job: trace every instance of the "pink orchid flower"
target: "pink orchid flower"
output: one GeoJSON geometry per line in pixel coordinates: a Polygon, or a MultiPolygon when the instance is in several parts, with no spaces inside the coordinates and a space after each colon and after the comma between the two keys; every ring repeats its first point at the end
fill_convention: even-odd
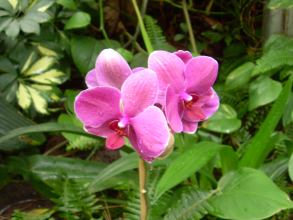
{"type": "Polygon", "coordinates": [[[110,51],[105,51],[98,57],[96,67],[94,71],[99,70],[96,75],[98,79],[99,85],[91,87],[90,81],[87,81],[90,88],[83,91],[76,97],[75,104],[75,111],[78,117],[83,123],[85,128],[89,133],[106,138],[106,147],[110,149],[118,149],[124,145],[124,138],[127,137],[132,145],[145,161],[151,161],[162,154],[165,150],[168,144],[169,138],[169,132],[167,123],[163,112],[158,108],[154,106],[158,89],[158,80],[156,74],[151,70],[145,69],[137,72],[131,75],[130,69],[126,68],[125,62],[116,62],[118,57],[115,57],[111,67],[104,64],[100,66],[100,61],[109,57],[102,57],[110,51]],[[105,75],[108,70],[114,70],[111,74],[105,75]],[[118,75],[125,76],[125,78],[113,77],[118,75]],[[121,87],[121,91],[117,88],[121,87]],[[113,86],[108,86],[110,84],[113,86]]]}
{"type": "Polygon", "coordinates": [[[198,122],[205,120],[212,116],[217,110],[219,106],[219,99],[212,87],[216,79],[218,71],[218,64],[216,60],[207,56],[202,56],[192,57],[191,53],[186,51],[178,51],[174,53],[163,51],[155,51],[150,54],[148,61],[148,68],[156,72],[159,82],[160,91],[164,94],[162,103],[166,116],[167,120],[172,130],[177,133],[182,132],[193,133],[197,130],[198,122]]]}
{"type": "Polygon", "coordinates": [[[123,83],[127,78],[129,76],[133,73],[135,73],[141,70],[146,69],[141,67],[131,69],[127,62],[119,53],[112,49],[104,49],[97,58],[96,62],[95,67],[87,73],[86,78],[86,84],[88,88],[92,88],[98,86],[111,86],[120,89],[123,83]]]}

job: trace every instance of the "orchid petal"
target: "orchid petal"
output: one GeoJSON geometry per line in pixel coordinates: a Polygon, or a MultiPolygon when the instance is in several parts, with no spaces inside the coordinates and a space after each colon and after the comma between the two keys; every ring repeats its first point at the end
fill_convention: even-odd
{"type": "Polygon", "coordinates": [[[89,71],[86,76],[85,81],[88,88],[92,88],[98,86],[97,77],[96,78],[96,73],[95,69],[93,69],[89,71]]]}
{"type": "Polygon", "coordinates": [[[89,126],[85,125],[84,128],[85,131],[96,136],[104,137],[105,138],[112,133],[113,133],[113,130],[109,128],[109,123],[107,122],[102,125],[98,127],[89,126]]]}
{"type": "Polygon", "coordinates": [[[154,104],[156,100],[158,91],[158,82],[156,74],[152,70],[146,69],[138,72],[128,77],[122,86],[121,91],[121,96],[123,107],[124,112],[127,116],[132,117],[141,112],[149,106],[154,104]]]}
{"type": "Polygon", "coordinates": [[[119,106],[120,102],[120,91],[112,87],[96,87],[94,88],[88,89],[81,92],[75,99],[74,108],[77,116],[85,125],[90,126],[97,127],[102,126],[106,122],[114,118],[118,118],[120,115],[120,110],[119,106]]]}
{"type": "Polygon", "coordinates": [[[111,150],[116,150],[120,148],[124,145],[124,139],[123,137],[116,134],[117,133],[113,133],[109,135],[108,134],[106,141],[106,147],[111,150]]]}
{"type": "Polygon", "coordinates": [[[96,70],[98,83],[103,86],[111,86],[115,87],[119,89],[121,88],[121,86],[125,80],[132,72],[128,64],[124,58],[117,52],[112,49],[104,49],[99,55],[96,61],[96,65],[95,68],[96,70]]]}
{"type": "Polygon", "coordinates": [[[217,94],[214,90],[215,89],[210,89],[209,96],[208,94],[208,99],[202,107],[202,111],[203,111],[206,117],[205,120],[211,117],[218,109],[220,104],[218,95],[217,94]]]}
{"type": "Polygon", "coordinates": [[[165,109],[166,117],[171,128],[174,132],[178,133],[182,132],[183,128],[182,121],[181,122],[180,104],[180,99],[179,97],[171,87],[169,87],[167,88],[166,99],[166,104],[165,109]]]}
{"type": "Polygon", "coordinates": [[[182,120],[183,126],[183,131],[184,133],[193,134],[195,133],[198,127],[198,123],[194,122],[190,122],[188,121],[182,120]]]}
{"type": "Polygon", "coordinates": [[[187,89],[186,91],[190,93],[192,92],[200,94],[206,92],[214,83],[216,79],[218,71],[218,64],[216,60],[210,57],[206,56],[197,56],[199,57],[192,58],[186,65],[185,72],[185,76],[187,89]]]}
{"type": "Polygon", "coordinates": [[[192,54],[188,51],[179,50],[173,53],[180,58],[185,64],[192,58],[192,54]]]}
{"type": "Polygon", "coordinates": [[[154,106],[150,106],[144,110],[144,111],[133,118],[131,118],[130,124],[133,129],[130,133],[129,138],[132,144],[137,151],[145,160],[150,161],[159,156],[164,152],[168,144],[170,134],[169,133],[168,126],[164,115],[162,111],[158,108],[154,106]]]}
{"type": "Polygon", "coordinates": [[[155,51],[150,54],[148,61],[148,68],[149,68],[155,71],[158,77],[159,81],[160,88],[165,88],[169,85],[170,85],[174,88],[176,92],[181,92],[184,88],[184,77],[183,73],[184,69],[184,63],[179,57],[172,53],[164,51],[155,51]]]}
{"type": "Polygon", "coordinates": [[[197,122],[205,120],[212,116],[217,110],[219,107],[219,98],[216,93],[211,87],[208,92],[207,91],[204,95],[198,96],[198,97],[197,101],[193,104],[191,109],[185,109],[184,112],[183,118],[188,121],[193,122],[197,122]]]}
{"type": "Polygon", "coordinates": [[[136,73],[142,70],[145,70],[147,68],[143,67],[137,67],[132,69],[132,73],[136,73]]]}

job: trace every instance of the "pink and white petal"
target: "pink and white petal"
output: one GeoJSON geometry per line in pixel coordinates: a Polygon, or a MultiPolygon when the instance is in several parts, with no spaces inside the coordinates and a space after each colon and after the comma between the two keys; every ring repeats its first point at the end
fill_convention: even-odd
{"type": "Polygon", "coordinates": [[[171,87],[169,87],[167,88],[166,97],[166,101],[165,112],[167,120],[171,128],[175,133],[179,133],[182,132],[183,128],[182,122],[181,115],[180,103],[181,101],[179,97],[171,87]]]}
{"type": "Polygon", "coordinates": [[[123,147],[124,143],[124,139],[123,137],[116,134],[117,133],[112,133],[107,136],[106,143],[106,148],[112,150],[116,150],[122,147],[123,147]]]}
{"type": "Polygon", "coordinates": [[[185,121],[194,122],[192,123],[202,121],[206,119],[206,115],[204,113],[201,105],[194,104],[191,109],[185,109],[184,111],[183,118],[185,121]]]}
{"type": "Polygon", "coordinates": [[[180,58],[185,64],[191,59],[192,59],[192,54],[188,51],[179,50],[173,53],[180,58]]]}
{"type": "Polygon", "coordinates": [[[198,97],[197,101],[193,104],[191,109],[185,109],[183,117],[186,120],[192,122],[197,122],[205,120],[212,116],[218,109],[219,107],[219,98],[215,91],[211,88],[205,94],[198,96],[198,97]]]}
{"type": "Polygon", "coordinates": [[[165,150],[168,144],[170,136],[168,127],[165,116],[162,111],[158,108],[154,106],[150,106],[141,113],[134,117],[130,119],[130,124],[133,130],[134,134],[130,132],[129,138],[134,147],[141,156],[145,159],[149,161],[161,155],[165,150]]]}
{"type": "Polygon", "coordinates": [[[97,75],[97,78],[99,85],[104,86],[112,86],[117,88],[120,89],[123,83],[126,79],[132,72],[127,62],[126,61],[119,53],[112,49],[104,49],[99,55],[96,61],[96,65],[95,67],[97,75]]]}
{"type": "Polygon", "coordinates": [[[89,71],[86,76],[85,79],[86,84],[88,88],[92,88],[98,86],[99,86],[97,80],[96,73],[95,69],[93,69],[89,71]]]}
{"type": "Polygon", "coordinates": [[[114,132],[113,130],[109,128],[109,122],[108,124],[107,122],[102,125],[98,127],[88,126],[85,125],[84,128],[85,131],[96,136],[104,137],[105,138],[109,135],[114,132]]]}
{"type": "Polygon", "coordinates": [[[147,68],[144,67],[137,67],[132,69],[132,73],[136,73],[147,68]]]}
{"type": "Polygon", "coordinates": [[[90,126],[97,127],[101,126],[106,122],[112,119],[119,118],[120,116],[120,91],[112,87],[95,87],[83,91],[76,97],[74,105],[75,112],[80,121],[85,125],[90,126]]]}
{"type": "Polygon", "coordinates": [[[158,76],[160,88],[167,88],[169,84],[170,85],[174,88],[176,92],[181,92],[184,88],[184,68],[185,64],[184,63],[179,57],[172,53],[164,51],[155,51],[150,54],[148,61],[148,68],[149,68],[156,72],[157,76],[158,76]]]}
{"type": "Polygon", "coordinates": [[[195,133],[198,127],[198,123],[194,122],[190,122],[185,120],[182,120],[183,124],[183,131],[184,133],[193,134],[195,133]]]}
{"type": "Polygon", "coordinates": [[[156,75],[151,69],[145,69],[129,76],[123,84],[121,90],[122,107],[124,112],[128,117],[132,117],[141,112],[149,106],[154,104],[157,98],[158,90],[158,80],[156,75]]]}
{"type": "Polygon", "coordinates": [[[211,117],[218,109],[220,104],[218,95],[217,94],[212,88],[212,93],[208,96],[208,100],[206,101],[202,107],[202,110],[205,115],[206,116],[204,120],[205,120],[211,117]]]}
{"type": "Polygon", "coordinates": [[[187,90],[185,90],[189,93],[194,93],[201,94],[206,92],[214,83],[217,77],[218,69],[218,64],[216,60],[210,57],[206,56],[198,56],[193,58],[186,64],[185,73],[184,71],[185,77],[187,90]]]}

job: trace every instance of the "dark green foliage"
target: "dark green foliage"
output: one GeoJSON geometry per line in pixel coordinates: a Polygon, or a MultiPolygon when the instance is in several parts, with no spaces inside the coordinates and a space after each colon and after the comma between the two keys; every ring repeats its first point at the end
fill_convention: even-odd
{"type": "Polygon", "coordinates": [[[166,220],[188,220],[193,219],[195,220],[200,219],[211,211],[212,207],[209,204],[207,200],[213,195],[213,192],[209,192],[211,193],[196,190],[192,189],[182,193],[181,197],[174,206],[170,207],[167,213],[164,218],[166,220]]]}
{"type": "Polygon", "coordinates": [[[160,26],[158,26],[157,21],[153,18],[150,16],[145,16],[144,18],[146,29],[153,47],[156,50],[160,50],[175,51],[175,48],[168,43],[167,43],[166,39],[160,26]]]}
{"type": "Polygon", "coordinates": [[[92,216],[102,207],[97,204],[98,200],[95,195],[96,194],[91,193],[86,185],[76,182],[65,177],[60,177],[58,183],[52,191],[59,196],[52,201],[55,203],[57,212],[59,212],[62,217],[69,220],[81,219],[82,220],[91,220],[96,219],[92,216]]]}

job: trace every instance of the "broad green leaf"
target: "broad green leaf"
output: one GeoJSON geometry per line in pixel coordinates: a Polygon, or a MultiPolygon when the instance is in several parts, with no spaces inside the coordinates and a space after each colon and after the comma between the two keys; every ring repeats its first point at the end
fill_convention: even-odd
{"type": "Polygon", "coordinates": [[[147,67],[148,54],[143,52],[138,52],[140,53],[135,54],[130,64],[132,68],[133,67],[134,68],[138,66],[145,67],[147,67]]]}
{"type": "Polygon", "coordinates": [[[45,56],[36,61],[27,71],[22,74],[26,75],[39,74],[45,71],[53,65],[56,61],[54,57],[46,56],[45,56]]]}
{"type": "Polygon", "coordinates": [[[24,72],[30,67],[32,63],[35,59],[37,56],[37,55],[34,51],[30,53],[30,54],[23,65],[23,66],[21,69],[22,74],[24,72]]]}
{"type": "Polygon", "coordinates": [[[293,66],[293,38],[280,35],[272,35],[265,44],[262,57],[257,60],[256,62],[256,66],[253,71],[252,76],[255,76],[260,74],[275,73],[282,68],[289,66],[293,66]]]}
{"type": "Polygon", "coordinates": [[[70,17],[65,24],[65,30],[67,30],[79,28],[85,27],[90,24],[91,20],[91,18],[89,14],[85,12],[80,12],[82,11],[78,12],[77,12],[70,17]]]}
{"type": "Polygon", "coordinates": [[[285,108],[283,116],[282,121],[284,127],[288,125],[292,122],[293,122],[293,116],[292,118],[293,114],[293,94],[291,91],[287,105],[285,108]]]}
{"type": "Polygon", "coordinates": [[[138,159],[139,157],[136,152],[121,157],[121,158],[114,162],[109,165],[102,170],[101,171],[97,177],[91,182],[89,188],[90,186],[93,191],[97,191],[97,189],[95,189],[99,184],[103,184],[104,181],[106,181],[115,176],[126,171],[135,169],[138,165],[138,159]]]}
{"type": "Polygon", "coordinates": [[[7,26],[11,23],[13,19],[10,17],[2,17],[4,18],[0,18],[0,32],[1,32],[5,29],[6,29],[7,26]]]}
{"type": "Polygon", "coordinates": [[[26,110],[27,109],[31,106],[32,100],[30,93],[28,89],[28,87],[21,83],[19,83],[19,86],[17,92],[18,103],[20,107],[26,110]]]}
{"type": "Polygon", "coordinates": [[[78,95],[79,91],[75,90],[66,90],[65,93],[66,100],[65,105],[66,111],[71,114],[74,114],[74,105],[75,97],[78,95]]]}
{"type": "Polygon", "coordinates": [[[30,11],[33,11],[44,12],[50,7],[54,4],[55,0],[40,0],[38,1],[30,7],[30,11]]]}
{"type": "Polygon", "coordinates": [[[5,32],[8,37],[15,38],[17,36],[18,36],[20,30],[20,26],[18,20],[14,19],[14,21],[13,19],[6,28],[5,32]]]}
{"type": "Polygon", "coordinates": [[[0,144],[1,144],[6,141],[19,136],[32,133],[49,132],[55,132],[57,131],[62,132],[66,132],[78,134],[86,136],[90,136],[93,137],[93,136],[87,133],[86,133],[79,127],[74,126],[70,125],[64,125],[54,122],[48,122],[43,124],[31,125],[27,126],[19,127],[13,130],[11,130],[1,137],[0,138],[0,144]]]}
{"type": "Polygon", "coordinates": [[[81,73],[84,75],[91,69],[94,67],[96,59],[99,53],[104,49],[108,48],[112,48],[114,49],[120,47],[119,43],[117,41],[109,40],[110,41],[102,40],[95,40],[94,38],[86,37],[75,37],[71,42],[71,52],[73,60],[75,64],[81,73]]]}
{"type": "Polygon", "coordinates": [[[76,4],[74,0],[57,0],[57,3],[61,5],[66,8],[73,10],[75,10],[77,8],[76,4]]]}
{"type": "Polygon", "coordinates": [[[288,195],[279,189],[276,184],[262,172],[251,168],[242,168],[239,170],[234,172],[230,172],[220,179],[217,190],[218,191],[216,195],[209,199],[209,204],[213,207],[212,214],[218,217],[226,219],[243,220],[248,220],[265,219],[275,214],[284,209],[292,208],[293,204],[288,195]]]}
{"type": "MultiPolygon", "coordinates": [[[[64,176],[69,179],[71,179],[82,184],[87,184],[93,181],[103,170],[107,168],[107,165],[103,163],[70,158],[48,156],[38,155],[26,157],[13,157],[9,159],[8,164],[13,173],[19,174],[25,176],[23,177],[29,176],[32,181],[31,175],[39,179],[49,185],[53,186],[59,183],[60,177],[64,176]]],[[[98,183],[95,187],[97,191],[113,187],[118,185],[126,184],[134,180],[126,178],[133,178],[124,173],[120,176],[114,175],[103,183],[98,183]]]]}
{"type": "Polygon", "coordinates": [[[293,6],[293,1],[291,0],[270,0],[268,6],[268,8],[272,9],[276,9],[280,8],[285,9],[292,8],[293,6]]]}
{"type": "Polygon", "coordinates": [[[8,1],[13,8],[13,9],[17,9],[16,8],[18,4],[18,0],[8,0],[8,1]]]}
{"type": "Polygon", "coordinates": [[[231,90],[242,88],[244,86],[249,82],[251,74],[255,66],[252,62],[246,62],[235,69],[227,76],[225,84],[226,85],[226,89],[231,90]]]}
{"type": "Polygon", "coordinates": [[[293,180],[293,154],[292,152],[289,162],[289,168],[288,166],[289,175],[292,182],[293,180]]]}
{"type": "MultiPolygon", "coordinates": [[[[22,115],[12,106],[8,103],[2,98],[0,96],[0,138],[2,138],[1,136],[5,135],[11,131],[12,130],[20,127],[29,126],[33,124],[33,122],[22,115]]],[[[17,138],[13,138],[8,140],[8,141],[1,142],[0,146],[0,150],[3,151],[10,152],[24,148],[30,145],[38,145],[42,144],[45,140],[45,137],[40,133],[38,134],[30,134],[32,135],[25,134],[17,138]]]]}
{"type": "Polygon", "coordinates": [[[271,140],[271,136],[277,125],[283,113],[288,99],[291,92],[292,84],[292,80],[288,80],[282,91],[277,99],[273,105],[269,113],[264,121],[261,125],[258,131],[255,136],[251,139],[249,143],[246,147],[243,157],[240,162],[240,166],[259,167],[263,159],[269,153],[267,148],[271,148],[269,143],[271,140]]]}
{"type": "Polygon", "coordinates": [[[31,87],[27,87],[29,92],[31,96],[32,102],[36,111],[42,114],[48,114],[47,107],[47,102],[45,98],[41,95],[39,91],[31,87]]]}
{"type": "Polygon", "coordinates": [[[228,146],[223,148],[220,151],[220,155],[221,165],[222,173],[225,174],[229,172],[237,169],[238,165],[238,157],[236,153],[233,149],[232,147],[228,146]]]}
{"type": "Polygon", "coordinates": [[[133,53],[130,51],[123,48],[118,48],[117,51],[127,62],[131,62],[131,61],[133,58],[133,53]]]}
{"type": "Polygon", "coordinates": [[[221,104],[219,110],[209,119],[202,124],[202,127],[209,130],[221,133],[231,133],[237,130],[241,127],[241,120],[238,120],[236,111],[230,106],[226,104],[221,104]]]}
{"type": "Polygon", "coordinates": [[[178,155],[178,157],[172,161],[159,181],[156,188],[156,198],[158,198],[168,190],[175,186],[186,179],[200,169],[210,160],[215,156],[224,145],[220,145],[212,142],[202,142],[189,147],[191,148],[178,155]]]}
{"type": "Polygon", "coordinates": [[[21,19],[19,23],[20,23],[20,27],[23,32],[28,33],[32,33],[39,34],[40,32],[40,25],[35,21],[30,19],[24,18],[22,19],[21,19]]]}
{"type": "Polygon", "coordinates": [[[280,93],[282,89],[282,86],[280,82],[271,79],[271,78],[264,76],[265,77],[260,77],[251,83],[249,89],[249,110],[252,110],[260,106],[266,105],[267,104],[276,100],[280,93]]]}
{"type": "Polygon", "coordinates": [[[273,180],[277,180],[288,171],[288,164],[289,158],[285,157],[285,158],[280,157],[282,158],[274,158],[276,159],[269,161],[271,162],[266,163],[261,166],[261,170],[271,179],[273,180]]]}
{"type": "Polygon", "coordinates": [[[48,48],[43,46],[40,44],[38,44],[37,47],[41,54],[45,56],[56,57],[59,55],[54,51],[48,48]]]}
{"type": "Polygon", "coordinates": [[[31,78],[30,76],[30,80],[40,83],[49,84],[61,84],[64,80],[65,74],[63,72],[56,69],[50,69],[50,70],[43,73],[42,74],[34,75],[31,78]]]}

